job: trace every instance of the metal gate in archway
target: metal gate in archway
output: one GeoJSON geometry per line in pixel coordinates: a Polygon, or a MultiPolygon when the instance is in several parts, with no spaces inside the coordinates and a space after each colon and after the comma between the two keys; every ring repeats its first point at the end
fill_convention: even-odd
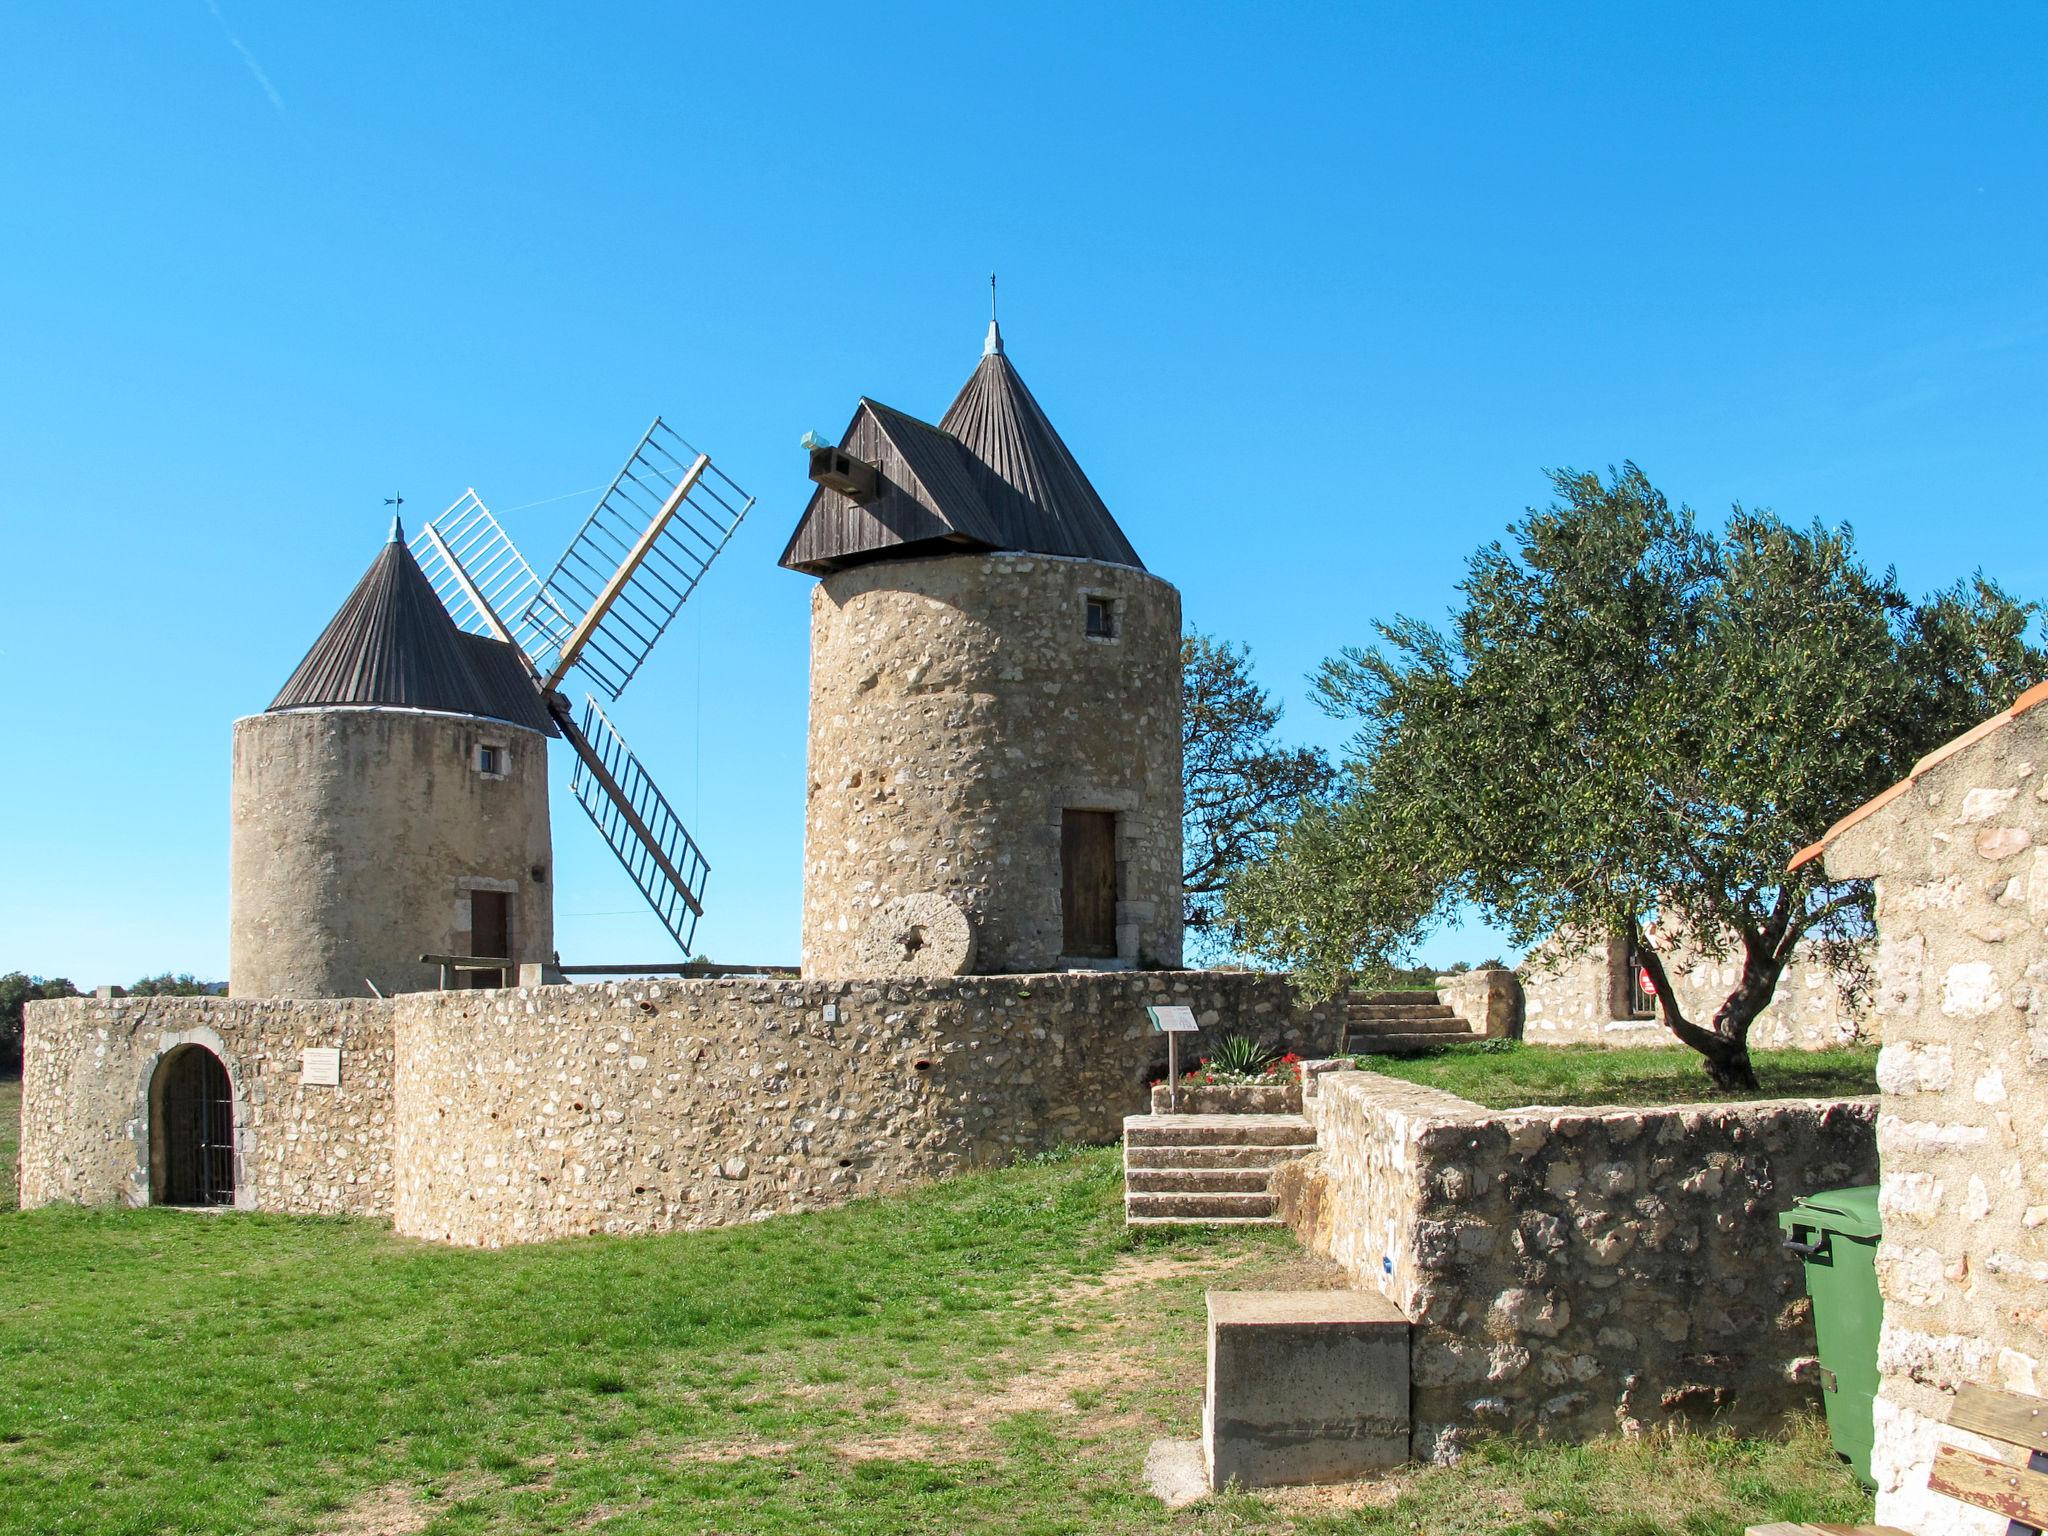
{"type": "Polygon", "coordinates": [[[220,1059],[202,1046],[186,1045],[166,1056],[158,1069],[154,1108],[157,1122],[151,1146],[158,1165],[152,1171],[152,1183],[158,1203],[181,1206],[233,1205],[235,1192],[233,1090],[228,1074],[220,1059]]]}

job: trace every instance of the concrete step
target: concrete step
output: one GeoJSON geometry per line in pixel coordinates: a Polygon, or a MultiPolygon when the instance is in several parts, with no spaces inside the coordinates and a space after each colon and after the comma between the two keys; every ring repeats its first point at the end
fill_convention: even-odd
{"type": "Polygon", "coordinates": [[[1439,1018],[1447,1019],[1458,1017],[1448,1006],[1432,1005],[1403,1008],[1390,1005],[1353,1005],[1345,1009],[1346,1017],[1352,1020],[1439,1018]]]}
{"type": "Polygon", "coordinates": [[[1214,1227],[1257,1226],[1277,1227],[1283,1224],[1278,1216],[1243,1216],[1197,1217],[1126,1214],[1126,1226],[1190,1226],[1194,1225],[1214,1227]]]}
{"type": "Polygon", "coordinates": [[[1429,991],[1356,991],[1346,994],[1346,1001],[1350,1003],[1434,1006],[1440,1004],[1440,995],[1433,990],[1429,991]]]}
{"type": "Polygon", "coordinates": [[[1125,1160],[1127,1170],[1266,1170],[1303,1154],[1308,1148],[1300,1144],[1280,1145],[1140,1145],[1126,1147],[1125,1160]]]}
{"type": "Polygon", "coordinates": [[[1171,1217],[1186,1221],[1207,1221],[1237,1217],[1271,1217],[1275,1211],[1275,1197],[1268,1192],[1242,1193],[1203,1192],[1167,1193],[1129,1191],[1126,1196],[1126,1219],[1149,1217],[1171,1217]]]}
{"type": "Polygon", "coordinates": [[[1126,1148],[1177,1146],[1306,1146],[1314,1143],[1314,1131],[1305,1117],[1298,1115],[1225,1114],[1221,1115],[1128,1115],[1124,1122],[1126,1148]]]}
{"type": "Polygon", "coordinates": [[[1350,1036],[1346,1041],[1346,1054],[1393,1054],[1426,1050],[1465,1040],[1477,1040],[1483,1038],[1469,1033],[1461,1034],[1425,1033],[1394,1033],[1350,1036]]]}
{"type": "Polygon", "coordinates": [[[1347,1033],[1363,1035],[1378,1034],[1428,1034],[1463,1035],[1472,1033],[1470,1022],[1455,1018],[1443,1019],[1428,1019],[1361,1022],[1349,1021],[1347,1033]]]}
{"type": "Polygon", "coordinates": [[[1149,1168],[1132,1166],[1125,1171],[1127,1193],[1179,1194],[1184,1193],[1265,1194],[1268,1190],[1270,1171],[1264,1168],[1149,1168]]]}

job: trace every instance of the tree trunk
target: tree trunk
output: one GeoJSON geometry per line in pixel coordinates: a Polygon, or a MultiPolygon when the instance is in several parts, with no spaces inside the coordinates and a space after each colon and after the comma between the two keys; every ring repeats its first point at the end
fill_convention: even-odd
{"type": "Polygon", "coordinates": [[[1667,1028],[1683,1043],[1700,1054],[1710,1082],[1722,1092],[1753,1091],[1760,1087],[1748,1050],[1748,1031],[1751,1022],[1769,1002],[1782,963],[1773,961],[1745,938],[1743,972],[1736,988],[1718,1009],[1710,1028],[1685,1020],[1661,957],[1637,924],[1630,924],[1635,945],[1651,975],[1660,1014],[1667,1028]]]}

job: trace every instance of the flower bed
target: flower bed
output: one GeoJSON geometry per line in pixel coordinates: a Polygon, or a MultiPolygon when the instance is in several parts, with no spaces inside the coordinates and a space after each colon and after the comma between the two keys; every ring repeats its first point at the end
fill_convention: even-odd
{"type": "Polygon", "coordinates": [[[1265,1060],[1249,1070],[1219,1067],[1213,1058],[1204,1058],[1180,1081],[1177,1111],[1169,1111],[1170,1093],[1167,1083],[1155,1083],[1151,1090],[1151,1113],[1216,1114],[1226,1113],[1263,1114],[1301,1113],[1304,1075],[1301,1056],[1291,1052],[1265,1060]]]}

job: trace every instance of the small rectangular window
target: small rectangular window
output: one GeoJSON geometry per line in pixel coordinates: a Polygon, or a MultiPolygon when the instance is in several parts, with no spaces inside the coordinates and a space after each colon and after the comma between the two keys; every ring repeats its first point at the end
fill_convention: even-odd
{"type": "Polygon", "coordinates": [[[484,744],[477,747],[476,767],[479,773],[489,776],[501,776],[505,773],[503,748],[496,745],[484,744]]]}
{"type": "Polygon", "coordinates": [[[1089,637],[1106,639],[1113,638],[1115,634],[1114,599],[1092,596],[1086,599],[1086,633],[1089,637]]]}

